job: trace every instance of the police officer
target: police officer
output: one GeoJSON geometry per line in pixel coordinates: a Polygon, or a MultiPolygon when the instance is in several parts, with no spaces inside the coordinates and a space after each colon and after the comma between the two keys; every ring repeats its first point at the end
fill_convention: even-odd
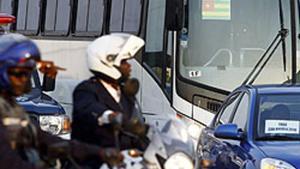
{"type": "Polygon", "coordinates": [[[28,116],[25,112],[15,101],[15,97],[25,94],[31,90],[31,74],[38,64],[40,69],[45,75],[54,78],[57,72],[55,66],[49,62],[45,62],[41,61],[39,51],[36,45],[30,40],[22,35],[14,34],[7,34],[0,36],[0,139],[0,168],[7,169],[44,169],[49,168],[48,159],[53,158],[71,156],[78,160],[84,160],[89,158],[93,158],[105,160],[112,159],[117,159],[121,156],[118,152],[112,149],[103,149],[98,147],[75,141],[66,141],[42,131],[31,122],[28,116]]]}
{"type": "MultiPolygon", "coordinates": [[[[138,148],[134,139],[126,136],[120,132],[118,133],[118,129],[123,129],[135,119],[141,122],[141,118],[139,112],[137,112],[136,106],[134,98],[138,87],[138,82],[129,78],[131,71],[131,65],[127,62],[139,53],[144,45],[144,41],[136,36],[122,33],[102,36],[92,42],[87,49],[87,57],[88,67],[94,76],[89,79],[82,82],[75,89],[73,95],[73,115],[72,132],[71,137],[85,142],[99,145],[105,147],[110,147],[114,146],[121,149],[138,148]]],[[[135,129],[142,129],[139,133],[145,132],[145,128],[144,127],[135,127],[135,129]]]]}

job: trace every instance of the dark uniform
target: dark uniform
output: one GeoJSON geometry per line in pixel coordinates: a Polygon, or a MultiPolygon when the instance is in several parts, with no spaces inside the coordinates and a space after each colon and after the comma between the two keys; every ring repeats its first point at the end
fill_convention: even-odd
{"type": "MultiPolygon", "coordinates": [[[[7,101],[0,97],[0,115],[1,119],[0,124],[0,169],[44,169],[49,168],[49,164],[47,163],[46,156],[42,156],[47,154],[48,146],[52,144],[60,142],[65,141],[57,137],[44,132],[31,123],[29,118],[22,108],[13,101],[9,104],[7,101]]],[[[70,149],[73,150],[69,153],[76,158],[81,160],[86,158],[97,156],[98,152],[93,152],[99,150],[98,148],[89,146],[85,144],[79,143],[75,141],[69,141],[70,149]]]]}
{"type": "MultiPolygon", "coordinates": [[[[126,96],[122,91],[120,102],[118,104],[102,84],[94,77],[90,79],[83,82],[77,86],[73,94],[73,103],[74,107],[73,111],[73,115],[72,132],[71,137],[78,140],[85,142],[99,145],[105,147],[116,147],[116,141],[114,135],[114,130],[112,124],[105,124],[102,126],[98,126],[98,118],[102,116],[103,112],[110,110],[122,113],[123,117],[123,123],[125,124],[133,117],[133,113],[136,109],[134,100],[133,96],[126,96]]],[[[134,140],[121,134],[120,135],[120,143],[121,149],[126,149],[133,148],[137,146],[134,140]]]]}
{"type": "MultiPolygon", "coordinates": [[[[102,147],[112,147],[120,148],[121,150],[133,148],[137,148],[141,150],[145,148],[144,142],[142,144],[140,139],[136,139],[125,135],[119,132],[117,135],[119,147],[117,147],[117,143],[116,143],[114,126],[111,124],[105,124],[102,126],[98,126],[98,119],[106,110],[110,110],[115,111],[122,113],[123,117],[123,124],[128,123],[132,116],[137,116],[137,111],[134,100],[133,96],[125,96],[122,91],[120,102],[118,104],[102,84],[98,82],[95,77],[90,79],[83,82],[76,87],[73,94],[73,114],[72,129],[71,138],[87,143],[92,144],[98,145],[102,147]]],[[[81,164],[92,166],[96,169],[102,163],[97,160],[90,159],[82,162],[81,164]]]]}
{"type": "MultiPolygon", "coordinates": [[[[78,85],[73,93],[73,117],[71,137],[87,143],[97,144],[103,147],[114,147],[122,149],[143,148],[135,141],[139,142],[140,138],[133,138],[125,134],[124,130],[139,128],[143,129],[147,127],[142,127],[142,120],[135,120],[140,118],[135,105],[134,90],[127,90],[126,85],[130,77],[131,66],[126,60],[134,58],[144,45],[144,41],[140,38],[133,35],[119,33],[117,34],[104,35],[94,40],[87,48],[87,57],[88,69],[93,73],[95,77],[85,81],[78,85]],[[120,93],[120,100],[118,103],[101,82],[100,79],[114,88],[117,86],[121,88],[121,92],[117,91],[116,92],[118,96],[120,93]],[[125,82],[122,90],[121,82],[125,82]],[[137,125],[140,127],[135,127],[137,125]]],[[[134,89],[134,87],[129,88],[134,89]]]]}

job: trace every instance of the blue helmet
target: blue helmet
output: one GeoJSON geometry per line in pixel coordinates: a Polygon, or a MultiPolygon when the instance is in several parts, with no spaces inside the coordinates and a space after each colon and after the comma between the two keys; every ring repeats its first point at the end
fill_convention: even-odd
{"type": "Polygon", "coordinates": [[[40,53],[38,48],[34,42],[22,35],[18,34],[6,34],[0,36],[0,88],[5,89],[3,90],[8,90],[11,88],[11,84],[7,72],[9,68],[14,67],[26,67],[34,69],[36,66],[36,61],[40,60],[40,53]]]}

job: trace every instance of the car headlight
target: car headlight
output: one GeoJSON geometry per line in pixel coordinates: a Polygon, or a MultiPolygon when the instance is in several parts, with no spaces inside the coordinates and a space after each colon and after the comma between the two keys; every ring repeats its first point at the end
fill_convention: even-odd
{"type": "Polygon", "coordinates": [[[260,167],[262,169],[297,169],[288,163],[284,161],[276,159],[270,158],[265,158],[263,159],[262,159],[260,167]]]}
{"type": "Polygon", "coordinates": [[[165,163],[164,166],[165,169],[193,169],[194,167],[192,160],[185,154],[181,152],[177,152],[179,153],[176,153],[170,156],[165,163]]]}
{"type": "Polygon", "coordinates": [[[39,123],[42,130],[50,133],[56,135],[60,134],[64,134],[70,132],[70,120],[68,116],[64,115],[48,115],[44,116],[39,116],[39,123]]]}

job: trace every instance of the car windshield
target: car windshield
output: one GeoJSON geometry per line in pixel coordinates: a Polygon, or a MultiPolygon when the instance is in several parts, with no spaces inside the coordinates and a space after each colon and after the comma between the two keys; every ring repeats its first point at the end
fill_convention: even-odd
{"type": "Polygon", "coordinates": [[[264,95],[260,96],[259,100],[259,104],[257,126],[257,139],[260,140],[300,140],[300,93],[298,94],[292,94],[264,95]]]}

